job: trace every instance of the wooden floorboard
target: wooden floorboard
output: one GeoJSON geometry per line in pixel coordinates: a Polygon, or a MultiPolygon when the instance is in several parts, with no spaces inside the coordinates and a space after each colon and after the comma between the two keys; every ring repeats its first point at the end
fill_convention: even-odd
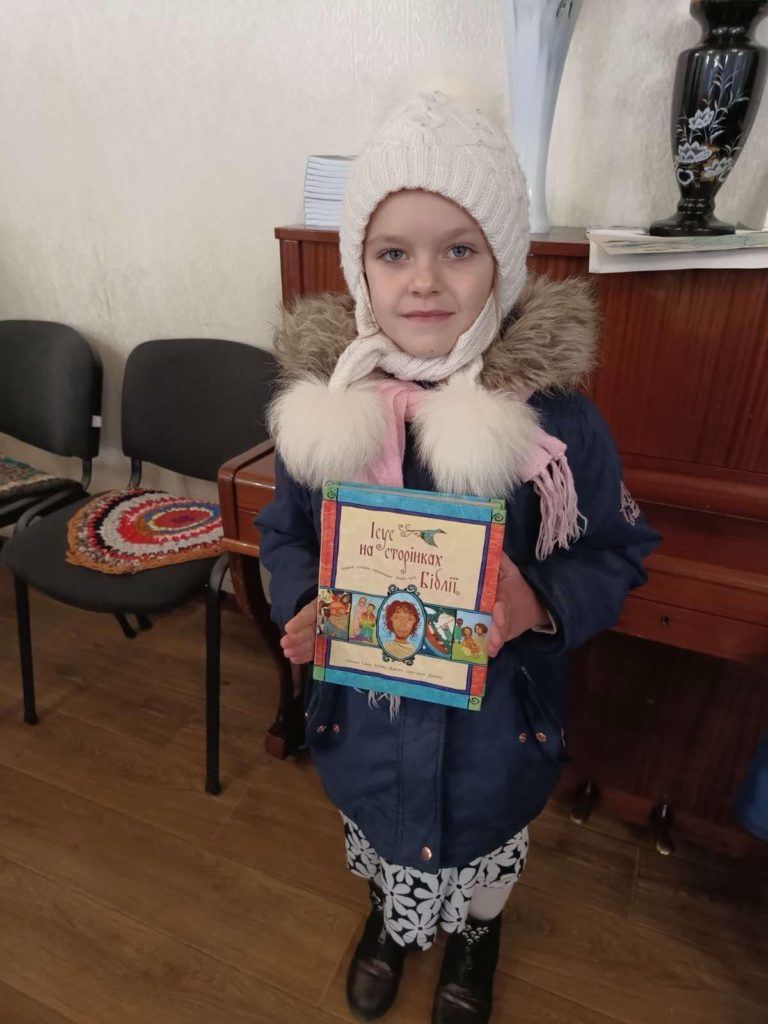
{"type": "Polygon", "coordinates": [[[200,764],[192,765],[157,751],[151,743],[118,734],[58,712],[49,716],[33,727],[18,724],[7,729],[0,744],[0,763],[94,800],[180,835],[204,842],[210,839],[229,815],[243,793],[243,785],[235,783],[215,799],[210,799],[202,788],[203,775],[200,764]]]}
{"type": "Polygon", "coordinates": [[[723,957],[738,964],[747,950],[747,963],[768,975],[768,864],[762,876],[753,872],[741,872],[717,862],[708,863],[692,862],[677,858],[659,858],[652,850],[641,850],[632,911],[633,922],[693,944],[704,950],[710,950],[715,935],[723,957]]]}
{"type": "Polygon", "coordinates": [[[0,768],[0,855],[32,869],[64,887],[70,887],[137,920],[311,1002],[318,1003],[358,923],[359,914],[312,892],[302,891],[270,875],[208,852],[198,845],[13,770],[0,768]]]}
{"type": "MultiPolygon", "coordinates": [[[[32,728],[22,723],[12,593],[7,573],[0,571],[0,1024],[330,1024],[352,1020],[343,994],[346,968],[367,911],[366,885],[345,871],[340,823],[309,762],[274,762],[263,751],[263,734],[274,711],[276,676],[252,626],[236,613],[224,614],[222,776],[226,787],[217,799],[202,792],[204,611],[198,603],[159,618],[152,630],[128,642],[109,616],[92,615],[31,596],[40,724],[32,728]]],[[[752,867],[683,847],[683,857],[659,859],[644,835],[598,816],[580,829],[555,805],[533,824],[530,864],[505,913],[494,1024],[763,1024],[768,1004],[768,891],[752,867]]],[[[395,1024],[427,1023],[442,952],[441,946],[408,958],[403,989],[388,1020],[395,1024]]]]}
{"type": "Polygon", "coordinates": [[[715,935],[708,951],[700,950],[663,933],[632,925],[612,914],[586,907],[575,898],[567,902],[521,884],[513,895],[504,918],[500,964],[502,971],[627,1024],[656,1024],[659,1020],[700,1024],[757,1024],[764,1021],[768,997],[766,978],[749,959],[744,958],[739,969],[734,969],[734,952],[715,935]]]}
{"type": "Polygon", "coordinates": [[[64,1016],[60,1013],[32,999],[19,990],[0,982],[0,1007],[2,1011],[4,1024],[72,1024],[72,1018],[64,1016]]]}
{"type": "Polygon", "coordinates": [[[569,902],[575,900],[590,907],[610,912],[624,918],[629,915],[637,869],[638,849],[634,843],[574,827],[570,821],[545,814],[530,826],[531,843],[528,863],[523,876],[526,885],[569,902]]]}

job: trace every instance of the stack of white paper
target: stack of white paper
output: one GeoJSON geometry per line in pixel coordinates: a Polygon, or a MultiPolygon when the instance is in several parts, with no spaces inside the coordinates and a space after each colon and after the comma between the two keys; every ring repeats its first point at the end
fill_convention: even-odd
{"type": "Polygon", "coordinates": [[[593,273],[614,273],[694,268],[732,269],[768,267],[768,230],[737,230],[734,234],[715,236],[692,236],[670,237],[652,236],[641,228],[588,228],[587,233],[590,245],[589,270],[593,273]]]}
{"type": "Polygon", "coordinates": [[[339,228],[343,194],[353,158],[338,156],[313,156],[308,157],[304,188],[304,206],[305,224],[311,227],[330,228],[339,228]]]}

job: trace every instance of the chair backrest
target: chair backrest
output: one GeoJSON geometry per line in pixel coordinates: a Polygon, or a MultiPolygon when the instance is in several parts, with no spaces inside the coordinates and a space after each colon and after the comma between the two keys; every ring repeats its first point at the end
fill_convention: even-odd
{"type": "Polygon", "coordinates": [[[46,321],[0,320],[0,431],[27,443],[59,455],[89,459],[99,452],[99,428],[93,423],[101,408],[102,369],[99,358],[82,335],[67,325],[46,321]]]}
{"type": "Polygon", "coordinates": [[[215,481],[221,465],[229,459],[266,439],[265,408],[277,375],[277,362],[271,353],[248,344],[216,339],[168,339],[143,342],[132,350],[127,361],[122,393],[122,437],[124,453],[131,458],[149,462],[183,475],[215,481]]]}

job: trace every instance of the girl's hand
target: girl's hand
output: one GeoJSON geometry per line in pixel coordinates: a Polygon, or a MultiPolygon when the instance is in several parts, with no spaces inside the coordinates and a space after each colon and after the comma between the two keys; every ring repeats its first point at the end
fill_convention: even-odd
{"type": "Polygon", "coordinates": [[[531,628],[548,625],[549,621],[547,613],[539,601],[534,591],[522,576],[519,570],[506,554],[502,552],[496,598],[492,614],[492,624],[489,632],[487,651],[489,657],[494,657],[506,642],[515,638],[531,628]]]}
{"type": "Polygon", "coordinates": [[[294,664],[304,664],[313,660],[316,631],[317,601],[313,600],[302,608],[285,626],[285,633],[280,642],[285,656],[294,664]]]}

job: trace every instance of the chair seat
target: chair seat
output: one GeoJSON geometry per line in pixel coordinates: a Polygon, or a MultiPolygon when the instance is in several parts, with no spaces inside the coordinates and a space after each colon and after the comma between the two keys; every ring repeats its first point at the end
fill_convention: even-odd
{"type": "Polygon", "coordinates": [[[6,456],[0,456],[0,502],[6,502],[15,497],[25,497],[29,495],[43,494],[50,490],[55,490],[68,483],[65,479],[48,473],[29,464],[6,456]]]}
{"type": "Polygon", "coordinates": [[[92,498],[86,497],[40,519],[12,538],[3,548],[2,560],[14,574],[39,591],[64,603],[92,611],[109,612],[158,612],[180,604],[202,589],[217,558],[202,559],[125,575],[111,575],[69,564],[66,560],[67,542],[67,524],[74,513],[92,498]]]}
{"type": "Polygon", "coordinates": [[[25,490],[24,493],[11,496],[5,496],[0,492],[0,528],[16,522],[25,511],[42,500],[61,491],[71,490],[73,499],[83,492],[78,481],[62,478],[57,480],[57,487],[48,486],[46,480],[25,490]]]}

